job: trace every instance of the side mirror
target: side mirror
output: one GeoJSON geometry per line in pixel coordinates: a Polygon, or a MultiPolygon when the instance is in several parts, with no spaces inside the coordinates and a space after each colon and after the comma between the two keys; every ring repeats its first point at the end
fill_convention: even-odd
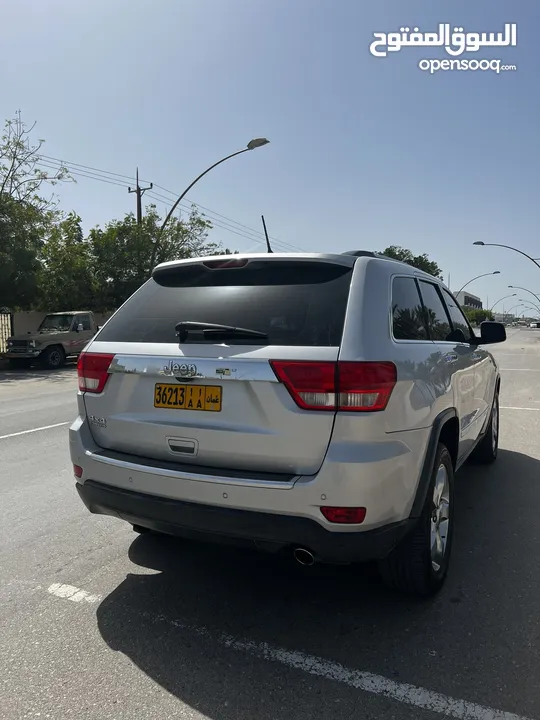
{"type": "Polygon", "coordinates": [[[98,325],[96,329],[96,332],[99,332],[102,328],[104,326],[98,325]]]}
{"type": "Polygon", "coordinates": [[[481,322],[480,329],[481,334],[478,340],[478,344],[480,345],[502,343],[507,339],[505,327],[502,323],[493,322],[489,321],[481,322]]]}
{"type": "Polygon", "coordinates": [[[76,330],[78,333],[83,332],[84,328],[82,324],[80,323],[79,323],[76,330]]]}

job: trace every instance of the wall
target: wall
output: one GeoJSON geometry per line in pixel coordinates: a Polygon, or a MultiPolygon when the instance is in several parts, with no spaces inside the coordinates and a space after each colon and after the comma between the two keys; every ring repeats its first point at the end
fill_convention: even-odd
{"type": "MultiPolygon", "coordinates": [[[[39,325],[47,313],[41,312],[34,311],[30,312],[18,312],[14,313],[14,318],[13,322],[15,335],[23,335],[29,332],[36,331],[39,325]]],[[[96,325],[103,325],[104,322],[114,313],[110,312],[106,314],[93,313],[96,325]]]]}

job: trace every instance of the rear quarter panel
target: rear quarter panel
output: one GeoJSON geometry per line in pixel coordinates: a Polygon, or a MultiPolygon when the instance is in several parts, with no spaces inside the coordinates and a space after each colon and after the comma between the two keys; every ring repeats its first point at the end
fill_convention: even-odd
{"type": "MultiPolygon", "coordinates": [[[[401,276],[415,277],[416,272],[393,262],[369,258],[359,258],[354,270],[339,359],[350,361],[393,361],[397,368],[397,382],[386,410],[381,413],[366,413],[365,422],[356,422],[352,413],[349,421],[354,422],[362,434],[366,432],[369,423],[371,432],[375,432],[375,427],[387,433],[426,428],[432,425],[436,416],[448,408],[455,407],[454,391],[447,366],[441,359],[440,348],[430,340],[421,341],[395,340],[392,333],[392,282],[394,277],[401,276]]],[[[419,277],[432,279],[422,273],[418,273],[419,277]]]]}

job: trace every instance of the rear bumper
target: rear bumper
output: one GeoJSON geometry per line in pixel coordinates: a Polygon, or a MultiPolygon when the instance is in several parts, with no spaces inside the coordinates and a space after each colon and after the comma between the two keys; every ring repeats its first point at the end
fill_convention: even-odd
{"type": "Polygon", "coordinates": [[[91,480],[76,484],[77,490],[83,502],[90,512],[117,517],[130,523],[172,535],[224,543],[230,542],[256,546],[260,549],[276,552],[291,551],[299,547],[309,549],[318,561],[330,563],[348,563],[384,558],[406,533],[411,521],[402,521],[372,530],[353,532],[330,532],[313,520],[307,518],[243,510],[186,502],[117,488],[91,480]]]}

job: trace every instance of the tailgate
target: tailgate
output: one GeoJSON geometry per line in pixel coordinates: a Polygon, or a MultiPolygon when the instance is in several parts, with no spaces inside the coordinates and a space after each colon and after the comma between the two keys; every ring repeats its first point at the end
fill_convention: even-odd
{"type": "Polygon", "coordinates": [[[157,272],[106,324],[87,351],[111,355],[107,384],[100,393],[85,392],[85,404],[95,442],[101,447],[147,458],[226,469],[295,474],[315,474],[320,468],[330,441],[335,413],[329,410],[305,410],[297,405],[283,383],[279,382],[270,363],[274,360],[289,360],[335,362],[338,358],[352,272],[350,258],[339,262],[259,256],[251,260],[235,258],[216,264],[214,260],[187,261],[157,272]],[[253,338],[232,336],[219,342],[206,330],[193,330],[178,336],[175,327],[179,322],[216,324],[253,331],[253,338]]]}
{"type": "MultiPolygon", "coordinates": [[[[117,355],[110,368],[110,376],[104,392],[97,395],[85,393],[85,404],[88,415],[104,422],[89,424],[95,442],[103,448],[145,457],[219,468],[293,474],[314,474],[320,468],[330,440],[334,417],[333,412],[305,411],[298,407],[284,385],[280,383],[266,358],[239,357],[237,351],[224,357],[224,348],[219,348],[219,358],[189,357],[178,363],[179,358],[117,355]],[[196,368],[197,376],[195,380],[168,374],[171,363],[180,367],[196,368]]],[[[337,351],[330,351],[325,359],[336,359],[337,351]]]]}

